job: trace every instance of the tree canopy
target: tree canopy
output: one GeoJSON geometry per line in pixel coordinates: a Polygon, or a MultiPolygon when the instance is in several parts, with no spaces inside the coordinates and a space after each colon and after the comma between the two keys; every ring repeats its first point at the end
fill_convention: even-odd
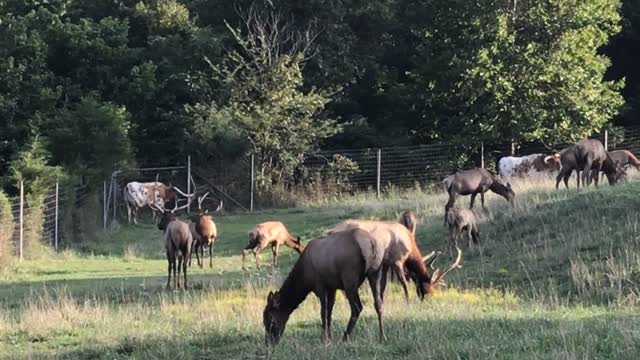
{"type": "Polygon", "coordinates": [[[180,164],[189,153],[200,163],[257,154],[262,170],[264,184],[287,181],[301,164],[304,153],[321,148],[342,148],[449,142],[463,144],[476,141],[571,141],[591,134],[609,123],[632,125],[640,110],[640,6],[633,0],[432,0],[310,1],[122,0],[9,0],[0,2],[0,175],[9,180],[24,155],[36,150],[49,166],[61,166],[65,171],[97,179],[126,163],[161,165],[180,164]]]}

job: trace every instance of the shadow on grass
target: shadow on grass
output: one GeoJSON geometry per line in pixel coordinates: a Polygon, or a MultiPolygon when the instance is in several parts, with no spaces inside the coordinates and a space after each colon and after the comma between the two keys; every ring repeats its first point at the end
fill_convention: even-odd
{"type": "Polygon", "coordinates": [[[240,270],[236,271],[227,271],[220,273],[197,273],[187,270],[189,290],[173,289],[173,278],[171,282],[172,289],[166,289],[167,276],[142,276],[78,279],[41,281],[42,282],[30,281],[16,282],[0,287],[0,307],[16,310],[20,308],[30,301],[36,301],[44,297],[50,297],[55,300],[61,297],[69,297],[78,302],[90,301],[105,302],[111,304],[124,304],[143,303],[147,305],[156,305],[165,297],[195,296],[224,290],[241,289],[254,287],[259,288],[273,286],[280,283],[280,279],[286,276],[290,266],[281,266],[277,269],[263,268],[259,271],[244,272],[240,270]]]}
{"type": "Polygon", "coordinates": [[[515,319],[494,314],[476,319],[429,320],[421,319],[387,319],[385,325],[387,342],[378,343],[376,321],[374,317],[362,317],[356,327],[353,340],[347,343],[339,340],[347,319],[338,319],[333,328],[334,341],[326,346],[320,342],[320,321],[296,322],[289,325],[280,344],[271,350],[264,346],[262,326],[243,327],[230,325],[230,329],[222,330],[197,327],[201,330],[175,329],[177,336],[139,338],[135,335],[125,336],[113,345],[105,345],[89,341],[78,343],[66,349],[53,346],[58,340],[54,337],[47,339],[38,339],[41,343],[14,359],[49,357],[68,359],[284,359],[300,358],[307,359],[384,358],[423,359],[473,359],[592,358],[635,359],[640,349],[639,333],[635,331],[637,320],[620,315],[604,315],[585,318],[566,319],[559,316],[551,320],[543,315],[533,315],[515,319]]]}

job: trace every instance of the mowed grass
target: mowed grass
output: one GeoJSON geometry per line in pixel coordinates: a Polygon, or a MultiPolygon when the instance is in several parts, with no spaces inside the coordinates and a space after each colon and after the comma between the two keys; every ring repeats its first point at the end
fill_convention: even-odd
{"type": "MultiPolygon", "coordinates": [[[[165,291],[166,269],[162,235],[154,225],[117,226],[74,249],[42,259],[15,264],[0,276],[0,358],[196,359],[291,359],[395,358],[474,359],[495,358],[520,359],[597,358],[635,359],[640,352],[640,236],[639,232],[640,183],[633,182],[620,186],[583,190],[555,191],[550,182],[514,184],[517,197],[514,209],[494,194],[487,195],[487,211],[480,211],[479,197],[475,212],[480,222],[482,247],[470,249],[464,246],[463,268],[447,275],[448,289],[421,303],[412,291],[410,304],[406,304],[397,285],[391,285],[385,298],[385,326],[388,342],[378,343],[376,318],[367,284],[360,289],[364,310],[350,343],[338,341],[349,317],[347,301],[339,294],[334,313],[334,341],[327,346],[320,341],[319,303],[312,294],[291,317],[281,344],[272,349],[265,348],[262,315],[267,292],[278,287],[298,255],[286,247],[281,250],[278,269],[272,269],[270,249],[262,253],[262,270],[256,271],[252,255],[247,258],[250,273],[242,273],[240,254],[247,242],[249,230],[258,222],[278,218],[307,241],[317,237],[330,226],[346,218],[396,219],[404,208],[413,208],[419,215],[418,238],[423,254],[434,249],[444,252],[435,266],[445,266],[450,261],[446,244],[447,234],[442,215],[446,195],[394,190],[381,201],[363,195],[332,204],[248,215],[232,215],[216,217],[220,235],[215,247],[213,268],[192,266],[189,270],[190,291],[165,291]]],[[[468,198],[459,198],[457,206],[468,206],[468,198]]]]}

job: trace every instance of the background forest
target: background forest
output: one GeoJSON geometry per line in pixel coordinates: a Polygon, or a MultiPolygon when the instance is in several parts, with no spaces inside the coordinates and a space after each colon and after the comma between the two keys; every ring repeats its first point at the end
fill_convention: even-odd
{"type": "Polygon", "coordinates": [[[33,192],[62,177],[97,185],[115,169],[130,164],[157,166],[182,163],[189,153],[196,163],[233,160],[254,152],[261,167],[258,182],[263,187],[290,181],[303,161],[303,154],[315,150],[439,143],[466,144],[473,142],[572,141],[614,125],[632,125],[640,109],[640,2],[628,0],[451,0],[291,1],[141,0],[0,0],[0,169],[4,190],[14,195],[16,180],[27,179],[33,192]]]}

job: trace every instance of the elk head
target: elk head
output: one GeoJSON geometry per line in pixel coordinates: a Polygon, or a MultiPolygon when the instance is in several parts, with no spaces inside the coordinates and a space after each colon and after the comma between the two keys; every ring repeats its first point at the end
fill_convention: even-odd
{"type": "MultiPolygon", "coordinates": [[[[443,279],[446,274],[456,268],[461,268],[460,264],[462,253],[460,249],[456,245],[457,255],[458,253],[456,260],[448,268],[443,271],[437,269],[433,272],[432,276],[425,279],[421,279],[417,284],[417,291],[418,297],[422,300],[431,295],[441,286],[447,285],[443,280],[443,279]]],[[[438,252],[433,252],[423,258],[423,260],[427,269],[431,268],[436,259],[442,253],[438,252]]]]}
{"type": "Polygon", "coordinates": [[[280,294],[278,293],[269,292],[267,300],[267,304],[263,312],[263,324],[265,328],[265,341],[267,345],[276,345],[279,341],[285,329],[286,324],[291,312],[281,308],[280,303],[280,294]]]}

